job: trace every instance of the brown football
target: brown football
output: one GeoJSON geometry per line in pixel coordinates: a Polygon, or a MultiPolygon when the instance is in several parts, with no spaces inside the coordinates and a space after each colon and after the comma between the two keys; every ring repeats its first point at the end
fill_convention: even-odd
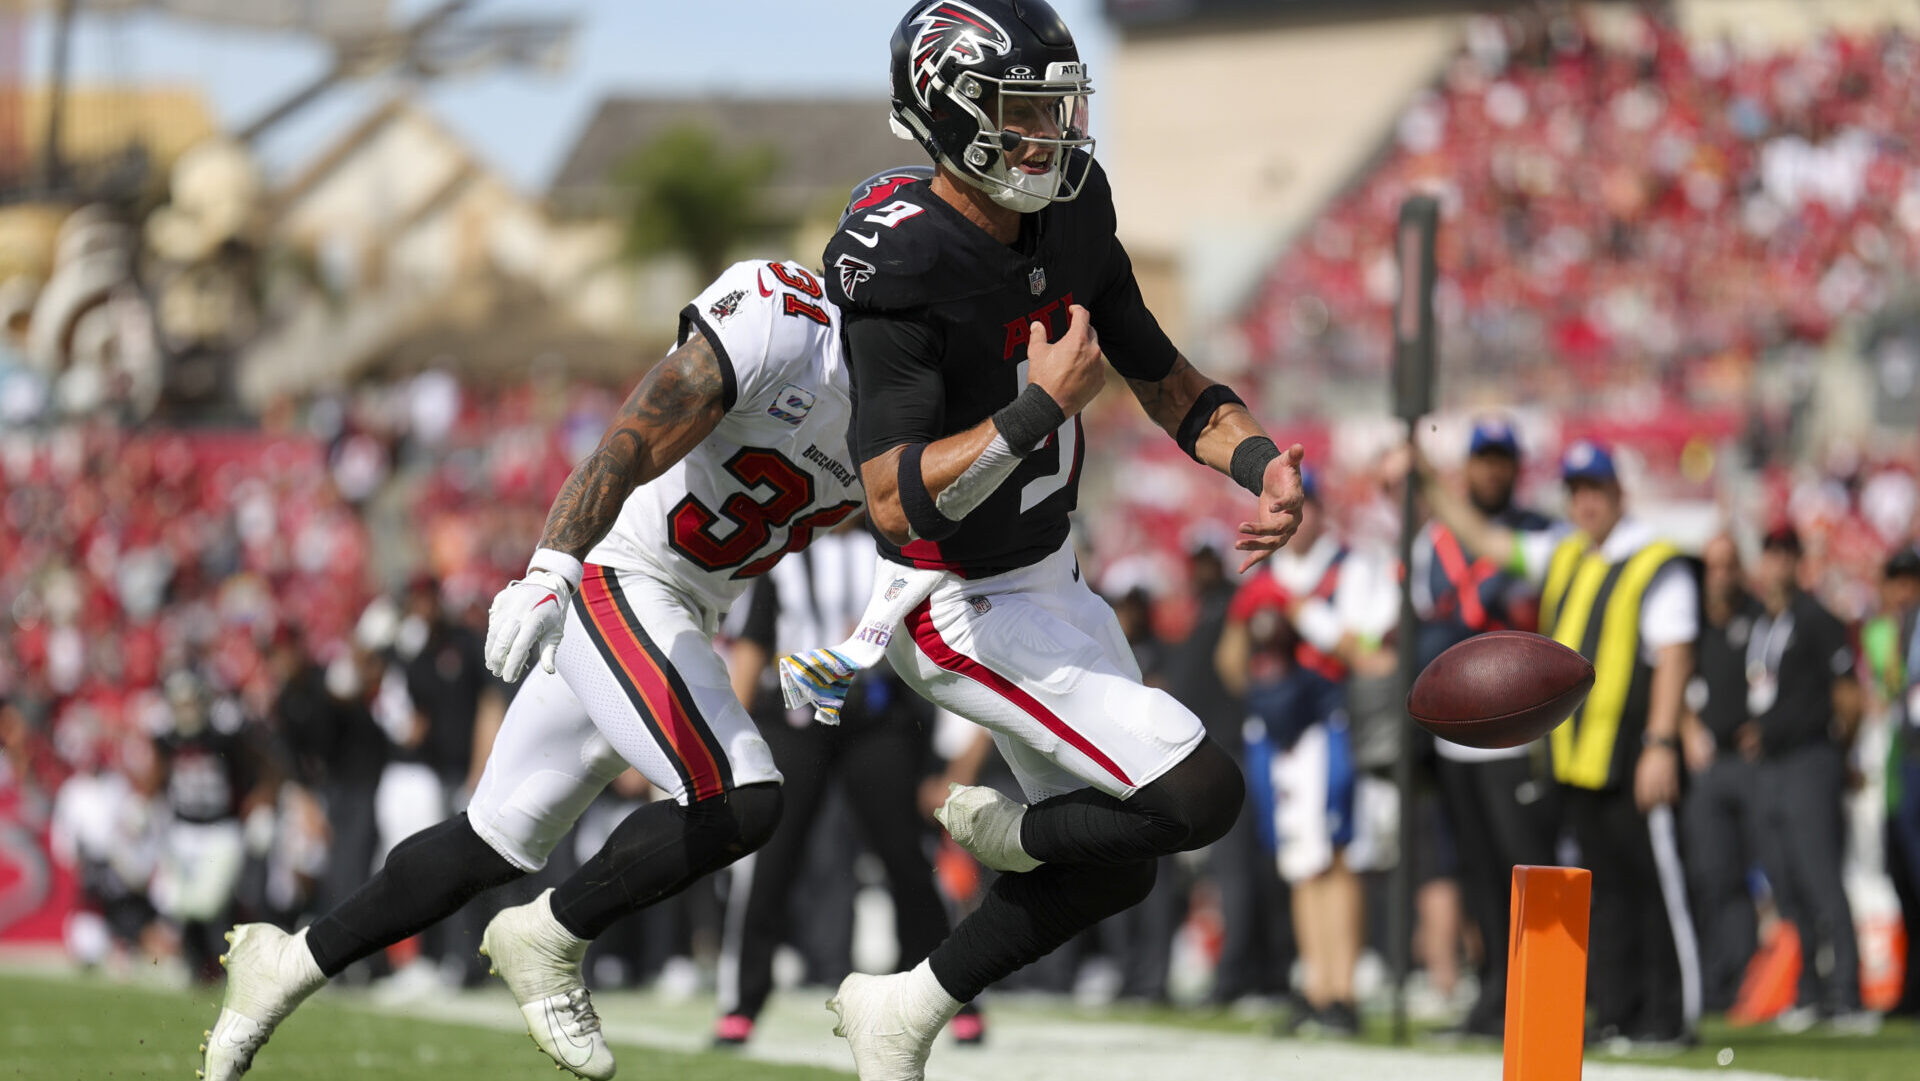
{"type": "Polygon", "coordinates": [[[1407,700],[1411,717],[1435,736],[1463,745],[1488,749],[1521,746],[1553,730],[1576,710],[1593,686],[1595,675],[1592,664],[1578,653],[1553,640],[1536,634],[1512,630],[1484,633],[1457,644],[1440,654],[1415,679],[1407,700]]]}

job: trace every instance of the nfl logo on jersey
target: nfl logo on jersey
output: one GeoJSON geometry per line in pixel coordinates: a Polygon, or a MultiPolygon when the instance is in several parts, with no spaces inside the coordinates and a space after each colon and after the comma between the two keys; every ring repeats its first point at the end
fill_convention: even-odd
{"type": "Polygon", "coordinates": [[[1030,291],[1035,297],[1040,295],[1046,290],[1046,274],[1044,268],[1036,267],[1031,272],[1029,278],[1030,291]]]}
{"type": "Polygon", "coordinates": [[[895,578],[889,585],[885,592],[884,597],[885,601],[891,601],[897,598],[906,584],[905,578],[895,578]]]}
{"type": "Polygon", "coordinates": [[[784,385],[776,395],[774,401],[767,410],[770,415],[789,424],[798,425],[810,411],[815,402],[815,395],[790,383],[784,385]]]}

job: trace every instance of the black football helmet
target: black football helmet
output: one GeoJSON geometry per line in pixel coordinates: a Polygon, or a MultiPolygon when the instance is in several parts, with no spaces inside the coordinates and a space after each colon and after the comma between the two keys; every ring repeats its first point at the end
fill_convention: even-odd
{"type": "Polygon", "coordinates": [[[1093,140],[1087,136],[1086,99],[1093,89],[1064,20],[1043,0],[918,0],[896,29],[891,42],[892,126],[899,136],[917,140],[932,157],[1003,206],[1025,213],[1078,197],[1091,159],[1069,154],[1074,148],[1092,152],[1093,140]],[[1037,173],[1008,165],[1007,154],[1027,145],[1050,149],[1047,170],[1037,173]]]}

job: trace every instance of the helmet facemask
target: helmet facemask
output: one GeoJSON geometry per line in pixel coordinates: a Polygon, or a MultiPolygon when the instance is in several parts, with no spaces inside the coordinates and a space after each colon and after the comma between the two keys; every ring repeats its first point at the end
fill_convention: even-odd
{"type": "Polygon", "coordinates": [[[968,71],[960,72],[950,85],[936,76],[927,90],[936,103],[934,131],[926,131],[912,111],[895,109],[896,132],[904,119],[910,130],[901,134],[917,136],[939,161],[1002,206],[1021,213],[1034,212],[1051,203],[1071,201],[1081,194],[1095,142],[1088,134],[1088,98],[1094,90],[1078,62],[1050,63],[1044,78],[999,78],[968,71]],[[1044,155],[1050,167],[1044,172],[1031,172],[1021,165],[1044,155]],[[971,138],[962,143],[938,136],[957,134],[953,129],[971,130],[971,138]],[[1075,167],[1070,150],[1085,150],[1075,167]]]}

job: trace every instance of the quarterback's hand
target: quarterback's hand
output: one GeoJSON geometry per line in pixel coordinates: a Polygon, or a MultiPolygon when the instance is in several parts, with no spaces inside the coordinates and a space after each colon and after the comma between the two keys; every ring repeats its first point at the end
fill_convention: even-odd
{"type": "Polygon", "coordinates": [[[1096,397],[1105,384],[1105,366],[1096,333],[1090,323],[1090,313],[1082,305],[1072,305],[1069,309],[1069,327],[1056,342],[1047,341],[1047,324],[1037,321],[1029,324],[1028,381],[1044,389],[1070,418],[1077,415],[1096,397]]]}
{"type": "Polygon", "coordinates": [[[508,682],[515,682],[524,674],[531,658],[537,654],[542,668],[549,673],[555,672],[555,656],[562,637],[570,586],[565,579],[549,571],[536,569],[528,572],[525,578],[511,583],[496,595],[489,610],[489,622],[485,648],[485,661],[490,672],[508,682]]]}
{"type": "Polygon", "coordinates": [[[1266,559],[1285,545],[1298,528],[1305,497],[1300,465],[1304,452],[1300,444],[1294,444],[1266,466],[1256,520],[1241,523],[1235,550],[1249,553],[1238,569],[1242,574],[1266,559]]]}

